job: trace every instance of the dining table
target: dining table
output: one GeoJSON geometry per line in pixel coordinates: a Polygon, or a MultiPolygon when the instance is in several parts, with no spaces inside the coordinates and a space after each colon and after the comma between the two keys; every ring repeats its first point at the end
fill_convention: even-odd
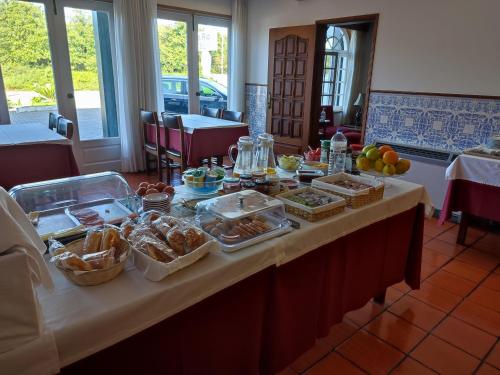
{"type": "Polygon", "coordinates": [[[0,125],[0,185],[7,190],[16,185],[45,180],[79,175],[79,170],[72,150],[72,141],[49,129],[46,124],[38,123],[24,123],[22,124],[0,125]]]}
{"type": "Polygon", "coordinates": [[[461,244],[465,243],[467,230],[470,220],[473,216],[495,221],[500,223],[500,159],[491,157],[482,156],[467,154],[463,154],[458,156],[448,168],[445,173],[445,177],[448,182],[448,186],[442,208],[440,213],[439,222],[441,224],[451,217],[452,211],[461,211],[461,217],[457,239],[457,243],[461,244]]]}
{"type": "MultiPolygon", "coordinates": [[[[37,293],[45,329],[53,339],[52,344],[40,348],[39,356],[52,364],[57,363],[62,374],[85,374],[96,372],[195,374],[275,374],[314,345],[316,339],[327,335],[330,327],[341,321],[345,313],[363,307],[372,297],[382,304],[388,286],[404,281],[413,289],[419,289],[422,252],[424,215],[430,207],[430,200],[423,186],[404,181],[387,178],[388,183],[382,199],[357,209],[346,209],[343,213],[312,223],[288,214],[300,226],[291,232],[230,253],[215,249],[199,261],[157,282],[147,281],[131,262],[117,278],[105,284],[89,287],[80,287],[67,280],[52,263],[47,264],[55,285],[53,292],[39,287],[37,293]]],[[[172,207],[193,196],[186,186],[177,186],[172,207]]]]}
{"type": "MultiPolygon", "coordinates": [[[[191,167],[196,167],[200,165],[202,160],[217,156],[219,160],[224,156],[228,154],[228,150],[231,145],[236,143],[241,136],[249,136],[249,131],[248,124],[195,114],[181,115],[184,128],[184,137],[187,156],[187,165],[191,167]]],[[[169,145],[166,145],[165,129],[162,125],[160,128],[160,145],[168,149],[179,150],[181,149],[179,130],[175,129],[168,129],[169,133],[169,145]]],[[[148,142],[155,143],[154,132],[151,131],[147,133],[148,142]]]]}

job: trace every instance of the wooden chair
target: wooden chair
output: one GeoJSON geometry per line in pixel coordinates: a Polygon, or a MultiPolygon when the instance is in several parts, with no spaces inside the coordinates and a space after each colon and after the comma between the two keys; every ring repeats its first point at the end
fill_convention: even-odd
{"type": "Polygon", "coordinates": [[[162,164],[166,165],[167,179],[167,184],[171,184],[171,170],[179,167],[181,173],[187,169],[187,154],[185,146],[184,133],[184,129],[181,115],[172,115],[164,112],[161,114],[165,131],[165,144],[166,146],[164,155],[162,155],[162,164]],[[180,150],[171,149],[167,146],[170,144],[170,138],[169,129],[176,129],[179,131],[180,143],[180,150]]]}
{"type": "Polygon", "coordinates": [[[205,106],[202,107],[201,111],[201,115],[204,116],[216,118],[220,118],[221,114],[221,109],[219,108],[210,108],[205,105],[205,106]]]}
{"type": "Polygon", "coordinates": [[[140,119],[143,129],[144,147],[146,171],[149,175],[150,171],[150,157],[148,156],[153,156],[155,158],[158,180],[162,182],[162,164],[161,162],[162,148],[160,144],[160,133],[158,117],[156,112],[145,111],[141,109],[140,112],[140,119]],[[148,138],[148,133],[151,133],[152,131],[154,135],[153,139],[148,138]]]}
{"type": "Polygon", "coordinates": [[[57,133],[69,139],[72,139],[74,130],[74,126],[71,120],[69,120],[61,116],[58,120],[57,123],[57,133]]]}
{"type": "Polygon", "coordinates": [[[50,130],[57,131],[57,127],[58,121],[62,116],[60,114],[51,112],[49,114],[49,121],[48,126],[50,130]]]}
{"type": "Polygon", "coordinates": [[[221,117],[222,119],[237,122],[243,122],[244,114],[243,112],[234,111],[222,110],[222,114],[221,117]]]}

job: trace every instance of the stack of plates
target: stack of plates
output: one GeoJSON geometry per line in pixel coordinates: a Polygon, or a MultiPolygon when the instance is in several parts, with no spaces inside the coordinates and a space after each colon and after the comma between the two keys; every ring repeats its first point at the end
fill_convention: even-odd
{"type": "Polygon", "coordinates": [[[155,210],[168,213],[170,210],[170,202],[169,195],[165,193],[153,193],[144,196],[142,200],[143,208],[144,212],[152,210],[155,210]]]}

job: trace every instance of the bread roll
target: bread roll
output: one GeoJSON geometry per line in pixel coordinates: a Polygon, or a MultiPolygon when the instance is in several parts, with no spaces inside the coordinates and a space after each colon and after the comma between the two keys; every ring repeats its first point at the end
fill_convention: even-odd
{"type": "Polygon", "coordinates": [[[94,231],[88,231],[84,242],[83,249],[83,254],[93,253],[94,252],[100,251],[102,238],[102,232],[94,231]]]}

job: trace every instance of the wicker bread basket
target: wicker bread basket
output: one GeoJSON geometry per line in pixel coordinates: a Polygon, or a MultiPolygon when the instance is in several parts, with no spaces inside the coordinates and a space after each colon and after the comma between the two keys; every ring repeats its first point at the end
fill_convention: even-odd
{"type": "Polygon", "coordinates": [[[382,199],[384,194],[384,183],[380,181],[371,178],[351,175],[343,173],[318,178],[313,180],[312,185],[313,187],[324,191],[333,194],[340,196],[345,199],[348,207],[353,208],[358,208],[382,199]],[[370,186],[369,188],[358,191],[344,188],[338,186],[332,183],[341,179],[348,179],[357,181],[370,186]]]}
{"type": "Polygon", "coordinates": [[[277,198],[284,202],[286,212],[312,222],[318,221],[328,217],[330,217],[343,212],[345,208],[346,204],[345,200],[329,192],[309,187],[305,187],[289,191],[278,195],[277,198]],[[310,191],[329,196],[336,201],[323,206],[315,207],[309,207],[289,199],[290,196],[305,191],[310,191]]]}
{"type": "MultiPolygon", "coordinates": [[[[120,241],[119,250],[123,250],[126,255],[119,263],[115,264],[109,268],[83,272],[68,270],[56,265],[56,266],[67,279],[80,286],[89,286],[102,284],[113,279],[119,275],[125,266],[127,260],[131,253],[130,245],[128,243],[125,239],[121,238],[120,241]]],[[[85,238],[83,238],[64,245],[68,251],[80,254],[84,243],[85,238]]]]}

